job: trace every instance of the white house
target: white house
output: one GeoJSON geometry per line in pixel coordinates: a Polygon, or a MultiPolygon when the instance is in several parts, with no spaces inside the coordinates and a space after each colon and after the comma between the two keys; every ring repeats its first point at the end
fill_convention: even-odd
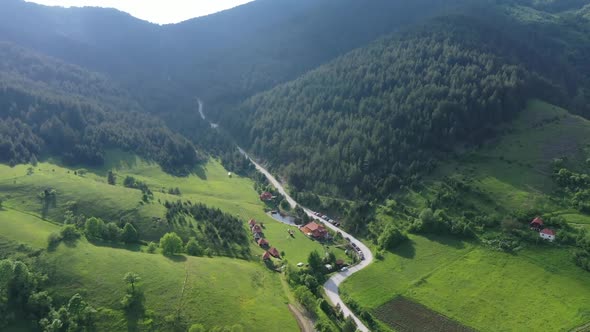
{"type": "Polygon", "coordinates": [[[555,237],[555,231],[554,231],[550,229],[546,228],[539,233],[540,237],[546,240],[553,241],[554,241],[555,237]]]}

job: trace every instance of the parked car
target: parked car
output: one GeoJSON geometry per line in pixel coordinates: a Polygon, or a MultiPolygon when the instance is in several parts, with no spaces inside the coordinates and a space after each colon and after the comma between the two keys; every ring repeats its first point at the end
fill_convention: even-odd
{"type": "Polygon", "coordinates": [[[299,267],[303,267],[304,265],[304,263],[300,262],[296,265],[299,267]]]}
{"type": "Polygon", "coordinates": [[[327,220],[328,218],[328,216],[324,215],[322,215],[321,218],[327,220]]]}
{"type": "Polygon", "coordinates": [[[342,267],[340,271],[343,272],[344,272],[348,271],[348,267],[344,266],[346,267],[342,267]]]}

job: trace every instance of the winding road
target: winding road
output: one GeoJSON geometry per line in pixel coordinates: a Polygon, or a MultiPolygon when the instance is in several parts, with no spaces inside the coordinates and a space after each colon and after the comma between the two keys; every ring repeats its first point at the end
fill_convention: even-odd
{"type": "MultiPolygon", "coordinates": [[[[339,305],[345,318],[351,316],[356,324],[359,331],[366,332],[370,331],[365,325],[346,305],[342,300],[339,294],[339,285],[347,278],[351,275],[367,267],[373,260],[373,256],[369,248],[356,238],[337,227],[329,223],[325,220],[314,215],[312,211],[300,205],[299,206],[303,208],[306,214],[312,218],[322,223],[327,227],[337,232],[341,232],[342,236],[348,239],[358,247],[365,257],[359,264],[351,267],[346,272],[337,272],[328,279],[323,286],[327,296],[333,305],[339,305]]],[[[284,187],[270,172],[255,161],[241,148],[238,146],[239,152],[247,158],[256,168],[260,172],[265,175],[268,180],[285,198],[292,208],[295,208],[298,204],[287,192],[284,187]]],[[[199,112],[204,121],[206,119],[203,109],[203,104],[199,99],[199,112]]],[[[217,128],[217,124],[210,123],[213,128],[217,128]]]]}

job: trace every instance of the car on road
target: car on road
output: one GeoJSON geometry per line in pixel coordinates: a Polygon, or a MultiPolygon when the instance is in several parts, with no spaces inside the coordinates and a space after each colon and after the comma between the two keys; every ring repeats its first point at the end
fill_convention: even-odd
{"type": "Polygon", "coordinates": [[[328,216],[324,215],[322,215],[321,218],[327,220],[328,218],[328,216]]]}
{"type": "Polygon", "coordinates": [[[344,272],[348,271],[348,267],[344,266],[346,267],[342,267],[340,271],[343,272],[344,272]]]}

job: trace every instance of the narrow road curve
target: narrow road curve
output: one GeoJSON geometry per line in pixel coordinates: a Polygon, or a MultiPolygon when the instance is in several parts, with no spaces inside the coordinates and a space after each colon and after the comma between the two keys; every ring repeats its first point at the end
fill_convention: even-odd
{"type": "MultiPolygon", "coordinates": [[[[354,320],[358,329],[363,332],[368,332],[370,331],[364,324],[345,304],[339,296],[339,285],[347,278],[356,272],[361,270],[370,264],[373,260],[373,256],[369,248],[360,241],[344,231],[320,218],[314,215],[312,211],[300,205],[299,206],[303,208],[306,214],[316,220],[321,222],[327,227],[337,232],[341,232],[344,238],[348,237],[352,243],[356,244],[364,255],[365,259],[358,264],[350,268],[344,272],[337,272],[331,277],[326,282],[323,287],[328,298],[335,305],[339,305],[342,310],[344,317],[351,316],[354,320]]],[[[271,174],[267,170],[252,159],[248,155],[244,150],[238,147],[238,150],[255,166],[284,197],[293,209],[297,205],[296,201],[288,194],[282,184],[271,174]]]]}
{"type": "MultiPolygon", "coordinates": [[[[334,305],[339,305],[345,318],[351,316],[356,324],[359,331],[366,332],[370,331],[364,324],[345,304],[339,295],[339,285],[347,278],[354,273],[363,269],[369,265],[373,260],[373,256],[369,248],[356,238],[335,226],[320,218],[314,215],[312,211],[300,205],[299,205],[305,212],[310,217],[322,223],[327,227],[336,232],[341,232],[342,236],[348,239],[358,247],[365,257],[360,263],[350,268],[344,272],[337,272],[327,280],[323,287],[326,294],[330,301],[334,305]]],[[[238,146],[239,152],[247,158],[254,165],[256,169],[264,175],[268,180],[285,198],[291,207],[295,208],[298,204],[287,192],[281,183],[267,170],[251,158],[243,149],[238,146]]],[[[206,120],[201,100],[198,100],[199,106],[199,112],[203,120],[206,120]]],[[[218,125],[211,123],[212,128],[217,128],[218,125]]]]}

